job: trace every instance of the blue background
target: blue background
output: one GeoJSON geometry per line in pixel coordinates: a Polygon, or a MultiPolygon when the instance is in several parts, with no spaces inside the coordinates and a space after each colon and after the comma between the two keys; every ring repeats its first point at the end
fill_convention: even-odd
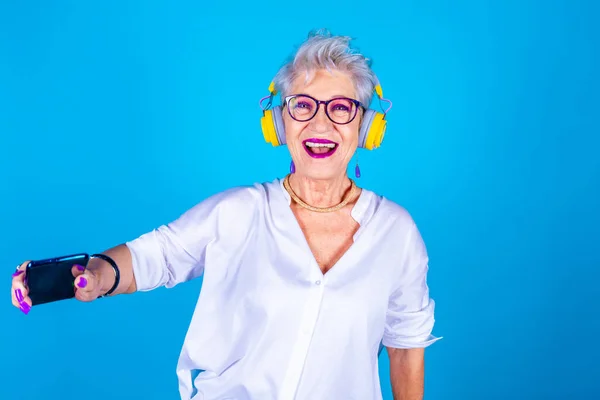
{"type": "MultiPolygon", "coordinates": [[[[435,334],[445,337],[426,351],[426,399],[600,399],[598,287],[600,261],[599,52],[598,6],[592,1],[429,1],[364,3],[360,2],[222,2],[86,2],[48,1],[3,2],[0,6],[0,263],[4,272],[6,296],[0,306],[0,399],[177,399],[175,364],[202,281],[85,304],[71,301],[34,308],[27,317],[9,303],[10,273],[19,261],[108,248],[171,220],[207,196],[230,187],[284,176],[290,163],[287,150],[265,144],[260,130],[258,102],[279,66],[312,29],[322,27],[357,38],[355,45],[373,59],[386,96],[394,101],[384,146],[374,152],[360,151],[362,177],[358,183],[404,205],[415,218],[426,241],[431,259],[429,282],[437,307],[435,334]]],[[[386,399],[391,399],[387,355],[381,354],[381,380],[386,399]]]]}

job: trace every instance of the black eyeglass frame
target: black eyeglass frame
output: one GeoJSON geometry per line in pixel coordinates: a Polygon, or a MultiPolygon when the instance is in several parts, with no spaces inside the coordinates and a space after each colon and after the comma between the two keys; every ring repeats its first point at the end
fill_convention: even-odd
{"type": "Polygon", "coordinates": [[[322,103],[324,106],[325,113],[329,120],[334,123],[340,125],[345,125],[351,123],[356,117],[359,108],[366,109],[361,102],[357,100],[351,98],[345,97],[336,97],[329,100],[318,100],[311,96],[306,94],[295,94],[293,95],[289,95],[284,98],[284,104],[287,109],[289,114],[291,118],[299,122],[305,122],[309,121],[315,117],[322,103]],[[340,100],[348,100],[355,104],[354,114],[349,121],[345,122],[338,122],[333,120],[329,114],[328,110],[328,106],[331,102],[340,100]],[[289,106],[289,101],[294,98],[299,96],[307,97],[312,100],[316,103],[315,111],[311,116],[306,119],[298,119],[293,116],[291,110],[289,106]]]}

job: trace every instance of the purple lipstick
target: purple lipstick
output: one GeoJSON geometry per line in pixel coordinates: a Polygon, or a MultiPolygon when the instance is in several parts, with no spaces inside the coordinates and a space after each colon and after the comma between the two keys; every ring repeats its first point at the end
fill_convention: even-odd
{"type": "Polygon", "coordinates": [[[334,154],[338,147],[338,143],[325,139],[314,138],[310,138],[303,141],[304,148],[308,155],[314,158],[325,158],[329,157],[334,154]]]}

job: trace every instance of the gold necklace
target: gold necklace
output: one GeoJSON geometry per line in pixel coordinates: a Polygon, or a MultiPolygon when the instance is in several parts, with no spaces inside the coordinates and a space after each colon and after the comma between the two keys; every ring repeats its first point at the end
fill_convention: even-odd
{"type": "Polygon", "coordinates": [[[342,202],[335,206],[329,207],[315,207],[310,205],[306,203],[297,196],[291,187],[289,183],[289,179],[290,175],[288,174],[284,179],[283,183],[284,187],[291,197],[297,203],[302,207],[311,211],[323,213],[333,212],[339,210],[345,206],[351,201],[354,196],[354,193],[356,189],[356,185],[354,181],[350,179],[351,184],[351,188],[346,198],[342,200],[342,202]]]}

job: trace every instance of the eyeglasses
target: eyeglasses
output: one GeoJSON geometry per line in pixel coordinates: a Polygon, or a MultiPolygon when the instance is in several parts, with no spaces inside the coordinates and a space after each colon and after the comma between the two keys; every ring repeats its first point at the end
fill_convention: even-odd
{"type": "Polygon", "coordinates": [[[302,94],[286,96],[284,99],[289,114],[295,121],[304,122],[311,120],[317,114],[320,104],[325,105],[325,112],[328,118],[333,122],[337,124],[347,124],[353,121],[357,114],[358,108],[363,105],[357,100],[344,97],[338,97],[326,101],[318,100],[310,96],[302,94]]]}

